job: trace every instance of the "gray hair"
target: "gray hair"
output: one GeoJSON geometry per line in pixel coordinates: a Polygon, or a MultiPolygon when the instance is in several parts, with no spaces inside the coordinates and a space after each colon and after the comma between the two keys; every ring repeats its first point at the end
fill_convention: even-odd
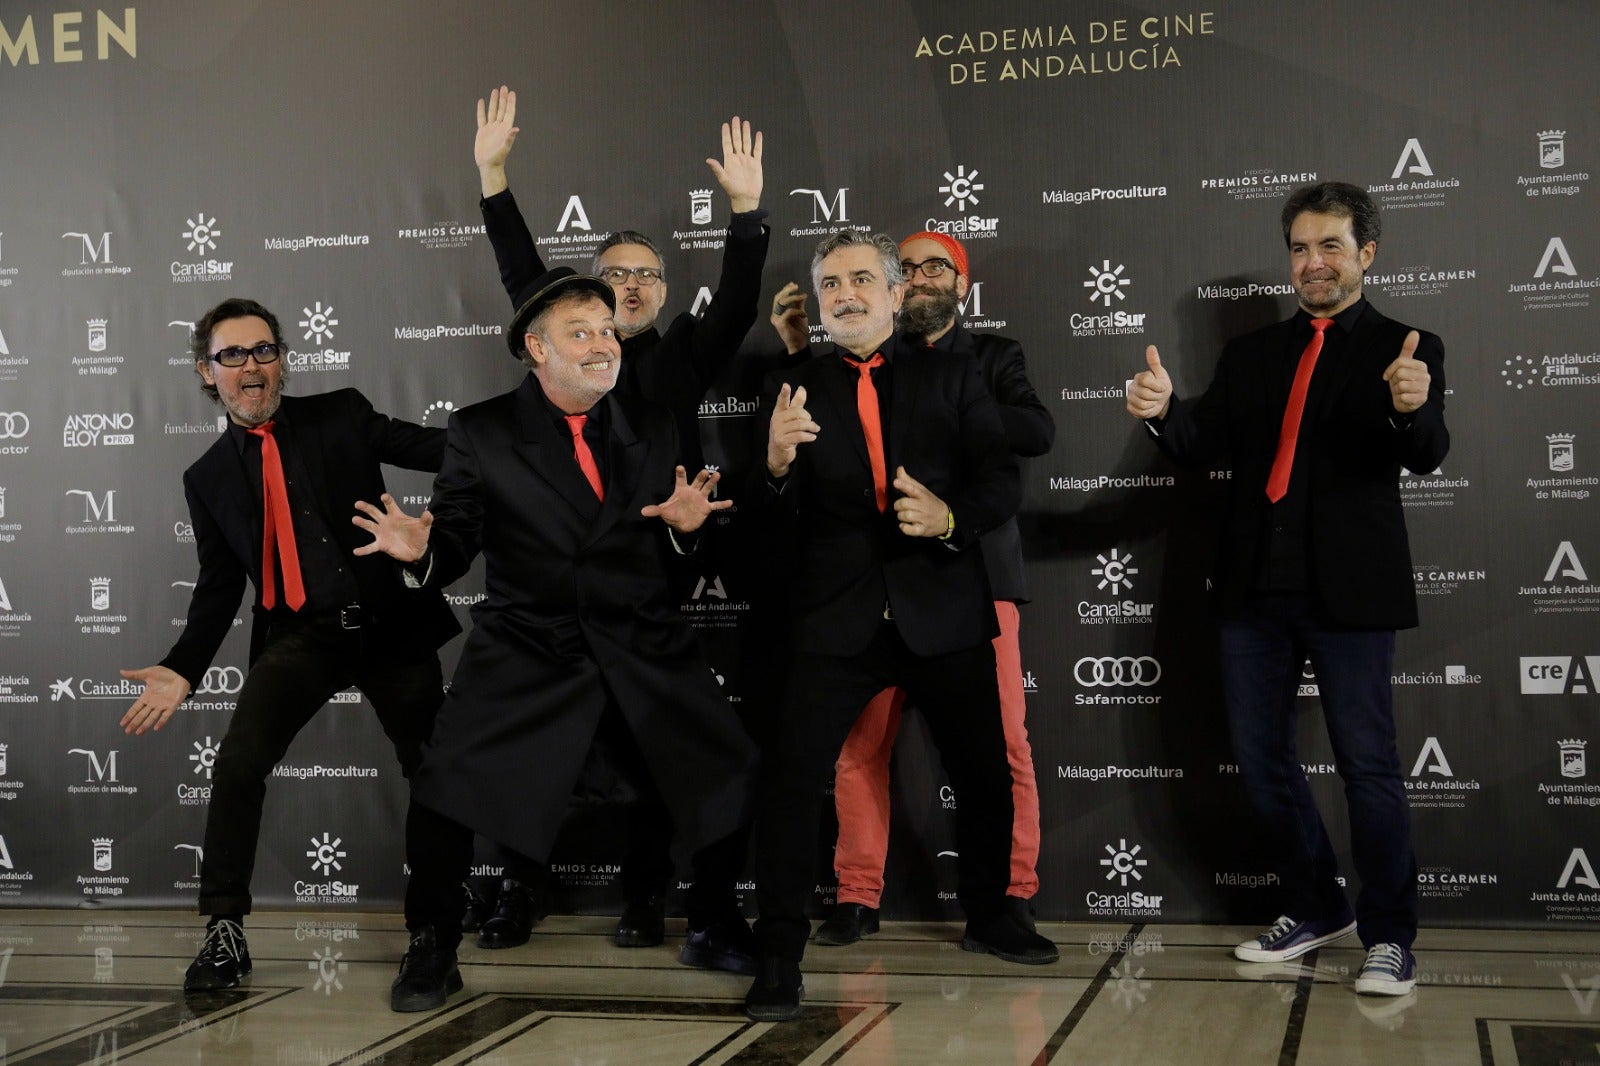
{"type": "Polygon", "coordinates": [[[602,255],[611,248],[624,245],[638,245],[646,248],[656,256],[660,269],[662,282],[665,280],[665,258],[655,244],[646,236],[638,231],[628,230],[619,230],[612,233],[600,246],[592,259],[590,273],[598,275],[601,269],[600,260],[602,255]]]}
{"type": "Polygon", "coordinates": [[[813,256],[811,270],[814,291],[820,288],[821,266],[824,259],[835,251],[849,247],[865,246],[877,248],[886,283],[891,286],[905,282],[905,278],[899,245],[885,233],[869,234],[863,230],[843,229],[826,238],[818,244],[813,256]]]}

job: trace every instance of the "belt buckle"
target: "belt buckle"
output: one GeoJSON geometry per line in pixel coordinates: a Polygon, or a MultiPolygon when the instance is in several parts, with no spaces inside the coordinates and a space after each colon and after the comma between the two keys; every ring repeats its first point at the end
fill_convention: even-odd
{"type": "Polygon", "coordinates": [[[886,599],[883,609],[882,614],[883,620],[893,620],[894,616],[890,603],[886,599]]]}
{"type": "Polygon", "coordinates": [[[362,610],[359,604],[339,608],[339,622],[342,629],[347,630],[356,630],[362,628],[363,624],[362,610]]]}

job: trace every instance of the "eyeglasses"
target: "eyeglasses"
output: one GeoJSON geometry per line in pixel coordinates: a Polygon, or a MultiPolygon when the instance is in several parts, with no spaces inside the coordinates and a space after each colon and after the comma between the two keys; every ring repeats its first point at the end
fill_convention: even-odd
{"type": "Polygon", "coordinates": [[[286,345],[270,342],[265,342],[249,348],[237,346],[226,347],[210,355],[209,359],[223,366],[233,368],[244,366],[249,358],[253,358],[258,365],[266,365],[277,361],[287,349],[286,345]]]}
{"type": "Polygon", "coordinates": [[[642,267],[638,268],[602,267],[597,275],[611,285],[623,285],[630,275],[637,279],[638,286],[651,287],[663,278],[663,272],[655,268],[642,267]]]}
{"type": "Polygon", "coordinates": [[[931,280],[941,276],[945,271],[954,269],[953,264],[946,259],[939,257],[933,257],[920,262],[915,262],[908,260],[903,260],[901,266],[908,280],[912,279],[919,271],[926,277],[931,280]]]}

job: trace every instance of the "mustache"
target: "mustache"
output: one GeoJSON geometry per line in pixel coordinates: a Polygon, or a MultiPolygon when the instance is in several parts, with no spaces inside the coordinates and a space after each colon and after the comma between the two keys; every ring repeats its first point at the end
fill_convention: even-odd
{"type": "Polygon", "coordinates": [[[836,305],[832,310],[832,315],[836,317],[846,313],[865,313],[867,309],[865,304],[857,302],[850,302],[836,305]]]}

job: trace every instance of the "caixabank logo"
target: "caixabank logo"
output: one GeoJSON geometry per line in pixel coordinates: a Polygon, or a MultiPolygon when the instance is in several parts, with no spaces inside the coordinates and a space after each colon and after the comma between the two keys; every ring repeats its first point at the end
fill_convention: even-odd
{"type": "Polygon", "coordinates": [[[311,877],[294,881],[293,890],[297,903],[348,905],[358,902],[360,885],[343,880],[348,853],[342,838],[324,831],[320,837],[312,836],[305,857],[309,862],[311,877]]]}

